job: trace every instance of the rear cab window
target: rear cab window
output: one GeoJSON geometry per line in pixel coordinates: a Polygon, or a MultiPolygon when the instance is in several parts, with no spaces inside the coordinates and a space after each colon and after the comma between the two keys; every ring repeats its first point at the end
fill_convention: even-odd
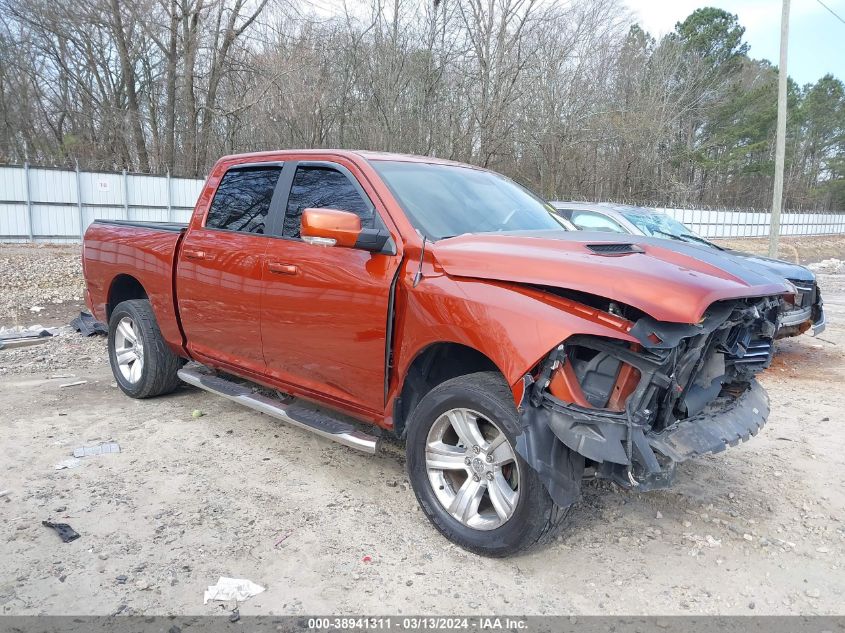
{"type": "Polygon", "coordinates": [[[282,170],[282,165],[231,168],[226,172],[217,188],[205,221],[205,228],[257,234],[264,234],[274,191],[282,170]]]}

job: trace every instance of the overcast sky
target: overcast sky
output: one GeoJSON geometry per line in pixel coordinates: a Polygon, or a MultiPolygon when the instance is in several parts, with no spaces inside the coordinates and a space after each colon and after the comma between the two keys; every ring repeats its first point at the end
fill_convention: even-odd
{"type": "MultiPolygon", "coordinates": [[[[754,58],[767,59],[777,66],[779,58],[779,41],[781,5],[779,0],[648,0],[627,0],[627,4],[640,24],[653,35],[659,36],[672,30],[676,22],[683,20],[698,7],[714,6],[738,15],[740,23],[746,28],[745,37],[750,46],[749,54],[754,58]]],[[[816,81],[827,73],[831,73],[845,82],[845,23],[839,21],[815,0],[791,0],[788,70],[789,75],[800,84],[816,81]]],[[[845,19],[845,0],[823,0],[825,4],[845,19]]]]}

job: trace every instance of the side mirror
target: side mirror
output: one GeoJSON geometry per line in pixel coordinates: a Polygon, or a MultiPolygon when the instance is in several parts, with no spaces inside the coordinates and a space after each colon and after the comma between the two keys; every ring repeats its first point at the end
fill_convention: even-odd
{"type": "Polygon", "coordinates": [[[383,252],[390,238],[389,232],[382,229],[363,229],[358,215],[347,211],[325,208],[307,208],[302,211],[300,232],[302,240],[315,245],[354,248],[376,252],[383,252]]]}

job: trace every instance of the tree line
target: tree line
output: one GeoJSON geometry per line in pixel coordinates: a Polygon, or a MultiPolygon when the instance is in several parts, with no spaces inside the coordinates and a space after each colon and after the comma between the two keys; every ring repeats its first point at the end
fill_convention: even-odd
{"type": "MultiPolygon", "coordinates": [[[[602,200],[676,206],[718,206],[766,209],[771,203],[778,70],[768,62],[751,58],[738,17],[717,8],[699,8],[660,40],[638,27],[618,0],[574,0],[564,4],[530,0],[379,0],[331,7],[323,0],[306,5],[279,0],[0,0],[0,161],[202,177],[219,154],[292,147],[360,148],[432,155],[480,165],[503,172],[548,198],[602,200]]],[[[785,196],[788,209],[845,209],[845,85],[829,74],[803,87],[790,80],[785,196]]]]}

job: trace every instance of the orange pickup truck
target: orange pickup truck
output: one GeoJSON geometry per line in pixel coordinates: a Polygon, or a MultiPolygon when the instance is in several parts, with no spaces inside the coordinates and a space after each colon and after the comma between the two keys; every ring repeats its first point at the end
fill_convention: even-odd
{"type": "Polygon", "coordinates": [[[85,234],[83,255],[87,303],[97,318],[109,323],[108,353],[117,384],[129,397],[146,398],[171,392],[183,381],[354,448],[375,453],[378,437],[389,432],[405,441],[409,480],[425,515],[445,536],[466,549],[492,557],[511,554],[552,536],[578,495],[583,477],[596,476],[642,490],[668,486],[675,463],[743,441],[760,430],[769,413],[767,396],[753,376],[770,363],[780,297],[791,291],[786,285],[711,252],[653,238],[565,231],[546,203],[513,182],[491,171],[432,158],[363,152],[290,150],[223,157],[213,168],[188,225],[97,220],[85,234]]]}

